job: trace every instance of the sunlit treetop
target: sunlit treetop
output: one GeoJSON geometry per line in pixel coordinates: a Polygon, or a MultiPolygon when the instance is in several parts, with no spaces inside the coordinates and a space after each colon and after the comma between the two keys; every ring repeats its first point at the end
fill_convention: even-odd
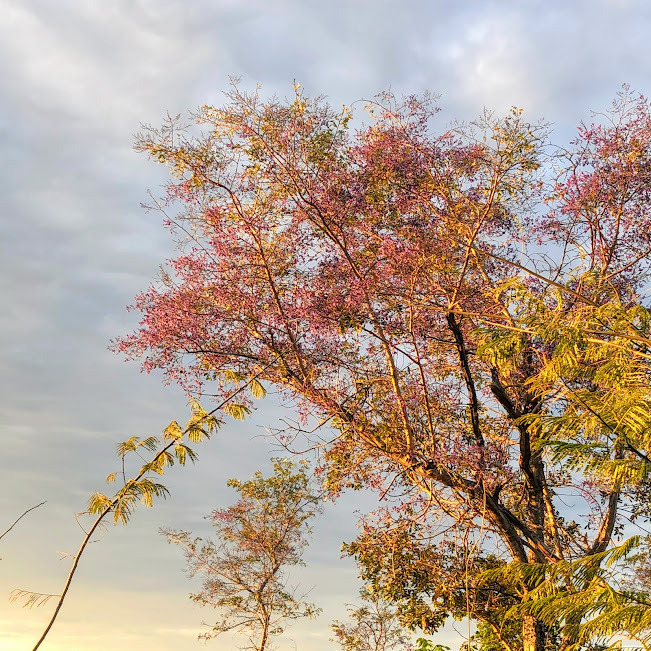
{"type": "Polygon", "coordinates": [[[646,483],[649,442],[649,322],[645,292],[649,278],[651,114],[647,100],[624,87],[609,110],[579,128],[575,140],[565,147],[553,146],[545,123],[531,123],[519,108],[502,118],[487,113],[475,122],[434,133],[436,106],[432,96],[397,98],[386,92],[370,102],[334,110],[321,98],[310,99],[296,87],[293,98],[264,100],[259,91],[246,94],[235,85],[221,108],[202,106],[188,131],[178,119],[142,133],[136,147],[170,168],[172,176],[159,206],[182,249],[154,285],[135,300],[144,317],[135,333],[117,340],[115,349],[178,382],[192,395],[224,397],[233,386],[256,376],[258,395],[271,386],[300,414],[299,426],[280,435],[287,446],[299,432],[323,424],[311,437],[320,447],[325,484],[333,494],[346,487],[373,486],[393,505],[365,527],[355,552],[368,581],[387,586],[410,625],[433,629],[463,606],[500,637],[500,620],[521,618],[522,638],[513,644],[540,651],[548,631],[535,614],[512,614],[535,588],[530,575],[496,593],[468,582],[484,566],[509,562],[549,566],[606,552],[628,514],[641,513],[632,494],[646,483]],[[402,575],[388,579],[394,553],[401,554],[402,575]],[[437,561],[433,566],[418,565],[423,557],[437,561]]]}

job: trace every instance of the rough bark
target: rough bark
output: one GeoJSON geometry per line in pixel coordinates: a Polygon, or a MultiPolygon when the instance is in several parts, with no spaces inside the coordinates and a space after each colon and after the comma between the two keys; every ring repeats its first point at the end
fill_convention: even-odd
{"type": "Polygon", "coordinates": [[[545,645],[545,630],[543,624],[533,616],[524,616],[523,621],[522,637],[523,643],[523,651],[544,651],[545,645]]]}

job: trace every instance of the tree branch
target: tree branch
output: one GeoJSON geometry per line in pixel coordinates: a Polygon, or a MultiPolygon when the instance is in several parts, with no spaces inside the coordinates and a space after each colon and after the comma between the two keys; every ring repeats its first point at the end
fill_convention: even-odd
{"type": "Polygon", "coordinates": [[[8,534],[21,519],[31,511],[41,506],[48,501],[44,501],[24,511],[14,522],[5,532],[0,535],[0,540],[8,534]]]}

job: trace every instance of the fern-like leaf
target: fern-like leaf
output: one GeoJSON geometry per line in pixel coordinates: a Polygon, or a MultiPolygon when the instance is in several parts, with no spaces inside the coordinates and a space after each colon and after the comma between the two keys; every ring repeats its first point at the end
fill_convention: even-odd
{"type": "Polygon", "coordinates": [[[105,495],[101,493],[96,491],[90,496],[88,503],[88,512],[92,514],[96,514],[101,513],[105,509],[111,504],[112,500],[105,495]]]}
{"type": "Polygon", "coordinates": [[[183,435],[183,431],[177,421],[173,420],[163,431],[163,437],[165,441],[180,439],[183,435]]]}
{"type": "Polygon", "coordinates": [[[246,405],[235,403],[228,403],[224,408],[224,412],[232,417],[236,420],[244,420],[246,416],[250,414],[251,410],[246,405]]]}

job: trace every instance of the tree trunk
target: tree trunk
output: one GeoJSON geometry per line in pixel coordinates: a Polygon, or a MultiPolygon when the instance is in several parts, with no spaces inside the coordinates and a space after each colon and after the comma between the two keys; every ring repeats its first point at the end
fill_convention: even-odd
{"type": "Polygon", "coordinates": [[[544,651],[545,643],[545,632],[544,625],[534,617],[526,614],[523,619],[522,640],[523,638],[523,651],[544,651]]]}
{"type": "Polygon", "coordinates": [[[265,651],[268,639],[269,631],[269,620],[265,618],[262,629],[261,636],[257,649],[257,651],[265,651]]]}

